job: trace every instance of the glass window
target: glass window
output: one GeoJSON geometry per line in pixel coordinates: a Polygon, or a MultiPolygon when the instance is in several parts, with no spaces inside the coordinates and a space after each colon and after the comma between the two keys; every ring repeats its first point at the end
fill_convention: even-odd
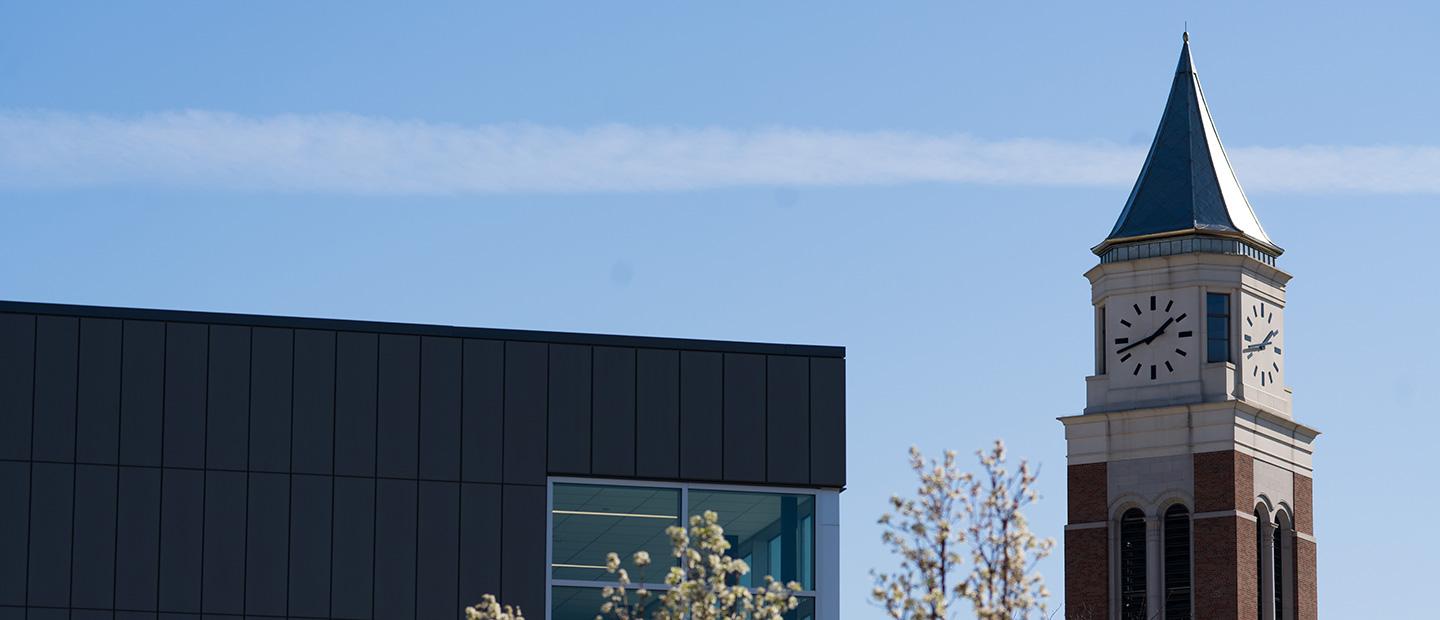
{"type": "Polygon", "coordinates": [[[1207,320],[1206,324],[1207,336],[1207,362],[1227,362],[1232,361],[1230,355],[1230,294],[1208,293],[1206,297],[1207,303],[1206,312],[1207,320]]]}
{"type": "Polygon", "coordinates": [[[1146,585],[1146,562],[1145,519],[1143,513],[1138,509],[1130,509],[1123,514],[1120,524],[1120,620],[1147,620],[1146,611],[1147,598],[1146,585]]]}
{"type": "Polygon", "coordinates": [[[1189,620],[1191,616],[1191,574],[1190,541],[1190,515],[1185,507],[1177,504],[1167,509],[1163,523],[1164,531],[1164,551],[1165,619],[1170,620],[1189,620]]]}
{"type": "Polygon", "coordinates": [[[606,553],[617,552],[633,581],[661,581],[667,569],[663,564],[667,558],[673,558],[665,528],[680,523],[680,490],[672,488],[555,484],[552,499],[552,578],[558,580],[609,582],[614,579],[605,569],[606,553]],[[639,550],[648,551],[653,563],[643,574],[632,563],[632,555],[639,550]]]}
{"type": "Polygon", "coordinates": [[[750,565],[756,574],[752,582],[758,587],[766,573],[782,582],[798,581],[804,590],[814,590],[813,580],[806,577],[813,574],[813,540],[800,541],[813,537],[813,532],[806,533],[801,521],[815,516],[814,496],[808,495],[735,492],[692,489],[689,493],[688,514],[700,514],[708,510],[716,512],[732,546],[730,553],[733,557],[753,556],[757,562],[750,565]]]}
{"type": "Polygon", "coordinates": [[[1284,523],[1281,517],[1278,513],[1275,520],[1271,543],[1273,580],[1272,587],[1274,610],[1274,618],[1285,618],[1284,609],[1284,596],[1285,590],[1284,585],[1287,577],[1283,543],[1284,523]]]}
{"type": "MultiPolygon", "coordinates": [[[[558,586],[551,589],[551,620],[595,620],[599,614],[599,608],[605,601],[600,588],[558,586]]],[[[653,610],[659,609],[661,592],[653,592],[646,606],[646,618],[653,617],[653,610]]],[[[638,600],[632,596],[632,601],[638,600]]]]}
{"type": "Polygon", "coordinates": [[[815,620],[816,495],[805,493],[772,493],[699,488],[686,485],[648,487],[556,482],[552,484],[551,579],[552,620],[594,619],[602,602],[601,587],[613,582],[613,576],[605,570],[605,555],[610,552],[618,553],[633,582],[643,582],[658,598],[668,588],[662,583],[670,562],[674,561],[665,528],[688,522],[688,516],[714,510],[731,546],[729,554],[745,561],[752,571],[737,582],[748,587],[761,587],[767,574],[782,582],[797,581],[805,593],[797,609],[785,615],[786,620],[815,620]],[[633,566],[631,556],[640,549],[649,552],[653,565],[643,570],[633,566]]]}
{"type": "Polygon", "coordinates": [[[1106,333],[1106,310],[1105,306],[1100,306],[1097,310],[1097,329],[1098,339],[1096,345],[1096,367],[1098,375],[1106,375],[1106,344],[1107,340],[1106,333]]]}

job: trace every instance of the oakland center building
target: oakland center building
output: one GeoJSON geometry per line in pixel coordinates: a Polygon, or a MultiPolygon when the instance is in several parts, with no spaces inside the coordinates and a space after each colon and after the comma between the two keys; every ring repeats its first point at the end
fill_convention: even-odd
{"type": "Polygon", "coordinates": [[[845,484],[845,361],[843,348],[483,329],[457,327],[0,302],[0,620],[150,620],[286,618],[369,620],[455,618],[487,592],[526,610],[530,618],[591,619],[599,608],[605,553],[647,550],[659,561],[644,579],[663,579],[669,546],[663,530],[707,509],[719,513],[735,554],[763,574],[803,584],[796,620],[838,617],[838,495],[845,484]]]}

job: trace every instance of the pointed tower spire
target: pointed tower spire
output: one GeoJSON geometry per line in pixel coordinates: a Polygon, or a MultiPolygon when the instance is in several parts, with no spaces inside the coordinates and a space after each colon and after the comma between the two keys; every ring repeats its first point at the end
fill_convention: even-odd
{"type": "MultiPolygon", "coordinates": [[[[1183,36],[1180,58],[1160,124],[1142,170],[1123,210],[1110,234],[1094,251],[1105,260],[1120,260],[1112,250],[1118,246],[1164,238],[1191,235],[1226,238],[1245,242],[1249,251],[1234,243],[1224,244],[1226,253],[1253,254],[1252,249],[1267,254],[1270,262],[1283,251],[1271,241],[1262,228],[1239,183],[1223,149],[1207,106],[1192,59],[1187,31],[1183,36]]],[[[1157,255],[1147,251],[1144,256],[1157,255]]]]}

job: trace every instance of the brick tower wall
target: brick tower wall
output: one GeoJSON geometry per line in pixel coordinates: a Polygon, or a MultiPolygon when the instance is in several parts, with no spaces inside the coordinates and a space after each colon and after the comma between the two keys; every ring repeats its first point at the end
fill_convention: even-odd
{"type": "Polygon", "coordinates": [[[1109,571],[1107,463],[1072,465],[1068,466],[1068,523],[1085,527],[1066,530],[1064,541],[1065,599],[1065,617],[1069,620],[1102,620],[1109,617],[1108,575],[1109,571]]]}
{"type": "Polygon", "coordinates": [[[1194,554],[1195,572],[1194,576],[1196,617],[1219,620],[1235,620],[1257,618],[1258,587],[1255,522],[1242,516],[1253,512],[1253,458],[1235,451],[1196,453],[1193,458],[1195,491],[1194,554]]]}
{"type": "Polygon", "coordinates": [[[1297,534],[1294,547],[1294,590],[1296,594],[1296,620],[1316,620],[1318,616],[1317,555],[1315,543],[1300,536],[1304,535],[1313,538],[1312,479],[1300,474],[1294,474],[1294,524],[1297,534]]]}

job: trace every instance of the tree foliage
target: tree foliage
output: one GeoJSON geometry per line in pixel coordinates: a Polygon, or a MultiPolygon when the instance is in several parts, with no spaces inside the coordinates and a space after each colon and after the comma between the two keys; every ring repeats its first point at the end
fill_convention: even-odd
{"type": "Polygon", "coordinates": [[[978,476],[959,468],[955,451],[946,451],[941,460],[926,459],[917,447],[910,450],[910,464],[920,483],[913,497],[892,496],[889,511],[879,519],[884,544],[900,559],[899,569],[889,573],[871,571],[876,581],[871,598],[895,620],[949,620],[967,600],[980,620],[1017,620],[1044,616],[1048,592],[1035,566],[1053,550],[1053,540],[1039,538],[1030,531],[1022,509],[1038,500],[1035,474],[1024,460],[1014,472],[1007,468],[1005,445],[998,440],[989,451],[976,452],[982,469],[978,476]]]}

